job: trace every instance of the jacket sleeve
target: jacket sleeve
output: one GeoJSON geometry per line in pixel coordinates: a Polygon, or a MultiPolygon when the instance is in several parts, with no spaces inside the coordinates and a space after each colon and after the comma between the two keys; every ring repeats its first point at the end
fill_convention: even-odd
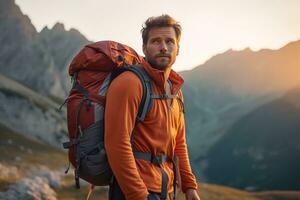
{"type": "Polygon", "coordinates": [[[142,95],[142,86],[138,77],[131,72],[125,72],[113,80],[107,91],[105,113],[105,146],[109,163],[116,178],[126,198],[126,199],[135,200],[147,199],[148,192],[147,188],[139,174],[132,151],[130,140],[131,133],[134,127],[135,121],[142,95]]]}
{"type": "Polygon", "coordinates": [[[175,155],[177,155],[179,160],[179,166],[180,174],[181,178],[182,190],[185,193],[187,189],[197,189],[197,184],[196,179],[192,172],[189,159],[186,141],[185,126],[185,124],[184,115],[182,111],[179,118],[179,123],[178,130],[176,138],[175,155]]]}

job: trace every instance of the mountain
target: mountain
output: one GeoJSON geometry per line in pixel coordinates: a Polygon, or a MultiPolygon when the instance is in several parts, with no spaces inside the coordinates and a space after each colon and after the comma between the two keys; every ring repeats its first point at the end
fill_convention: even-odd
{"type": "Polygon", "coordinates": [[[228,185],[244,189],[247,188],[257,189],[262,188],[266,190],[277,190],[281,189],[288,190],[300,190],[300,174],[298,173],[300,168],[300,145],[300,87],[290,91],[284,96],[280,98],[261,106],[239,119],[215,145],[210,150],[207,155],[207,167],[205,173],[209,179],[215,183],[228,185]]]}
{"type": "Polygon", "coordinates": [[[59,102],[65,97],[70,87],[70,81],[67,72],[68,64],[73,56],[87,43],[89,42],[81,33],[74,29],[67,31],[61,23],[56,23],[52,29],[45,28],[39,33],[32,24],[28,16],[24,15],[14,0],[0,0],[0,40],[1,44],[0,53],[0,100],[1,104],[0,109],[0,124],[4,124],[8,127],[27,135],[33,136],[44,142],[60,148],[62,142],[66,137],[67,129],[65,112],[58,112],[59,102]],[[53,97],[51,101],[47,96],[53,97]]]}
{"type": "MultiPolygon", "coordinates": [[[[214,56],[205,63],[190,71],[181,72],[185,79],[185,83],[184,90],[186,106],[186,117],[187,139],[192,163],[199,180],[214,180],[207,177],[208,159],[208,152],[213,148],[217,148],[223,137],[227,137],[235,123],[246,115],[259,107],[275,100],[283,96],[287,91],[300,86],[300,41],[294,41],[277,50],[273,50],[265,49],[255,52],[248,48],[241,51],[237,51],[229,50],[221,54],[214,56]]],[[[254,128],[257,125],[253,124],[254,128]]]]}
{"type": "Polygon", "coordinates": [[[89,41],[75,29],[68,31],[65,30],[62,24],[56,24],[52,29],[44,28],[39,34],[28,17],[22,13],[19,7],[15,4],[14,0],[0,0],[0,40],[1,44],[0,55],[0,73],[1,73],[24,84],[33,88],[43,94],[64,97],[69,88],[68,77],[66,68],[72,57],[89,41]]]}
{"type": "Polygon", "coordinates": [[[54,83],[48,79],[45,79],[49,66],[50,60],[44,57],[44,52],[42,47],[35,42],[38,34],[35,28],[27,16],[23,15],[19,7],[11,0],[0,0],[0,39],[1,43],[0,56],[0,72],[25,84],[33,86],[38,89],[40,89],[52,84],[54,83]],[[40,74],[38,79],[35,74],[40,74]]]}
{"type": "Polygon", "coordinates": [[[47,28],[49,27],[46,27],[39,33],[38,38],[39,43],[43,46],[46,52],[47,56],[52,57],[52,64],[54,68],[54,85],[52,89],[51,94],[55,96],[65,97],[70,88],[70,77],[68,76],[68,72],[67,68],[71,60],[75,55],[82,47],[88,43],[90,43],[78,30],[74,29],[70,29],[69,31],[65,30],[64,25],[60,23],[56,23],[51,30],[47,28]]]}

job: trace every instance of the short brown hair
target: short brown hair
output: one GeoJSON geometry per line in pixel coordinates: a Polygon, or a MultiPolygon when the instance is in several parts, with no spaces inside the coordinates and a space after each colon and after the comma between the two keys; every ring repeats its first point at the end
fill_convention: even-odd
{"type": "Polygon", "coordinates": [[[175,31],[176,35],[177,42],[181,41],[180,40],[181,35],[181,31],[182,29],[180,24],[174,19],[168,15],[166,14],[163,15],[155,17],[151,17],[147,19],[143,26],[141,30],[143,42],[143,44],[146,44],[148,40],[149,31],[153,28],[162,27],[173,27],[175,31]]]}

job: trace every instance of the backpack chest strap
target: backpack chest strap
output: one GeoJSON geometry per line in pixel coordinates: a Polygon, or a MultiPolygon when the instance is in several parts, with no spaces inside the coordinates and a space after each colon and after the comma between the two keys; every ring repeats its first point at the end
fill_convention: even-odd
{"type": "Polygon", "coordinates": [[[140,152],[133,152],[135,160],[136,159],[138,159],[150,161],[153,164],[159,166],[165,162],[172,162],[173,160],[174,159],[166,155],[162,155],[156,156],[150,153],[140,152]]]}
{"type": "Polygon", "coordinates": [[[151,97],[153,99],[163,99],[161,100],[172,99],[177,98],[177,96],[175,95],[170,95],[166,94],[158,95],[152,94],[151,97]]]}

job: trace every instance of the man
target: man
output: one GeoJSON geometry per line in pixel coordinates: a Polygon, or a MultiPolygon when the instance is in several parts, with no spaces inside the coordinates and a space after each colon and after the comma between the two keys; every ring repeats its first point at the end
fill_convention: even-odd
{"type": "Polygon", "coordinates": [[[139,122],[135,128],[135,122],[143,92],[141,81],[133,72],[125,72],[118,76],[111,84],[108,90],[107,95],[106,115],[105,116],[105,145],[109,162],[115,177],[111,186],[109,195],[111,200],[119,199],[138,200],[152,199],[154,197],[159,197],[161,199],[170,199],[172,194],[174,176],[176,173],[175,161],[170,159],[165,159],[164,162],[152,162],[154,158],[161,161],[165,158],[174,158],[174,154],[178,157],[179,169],[181,180],[181,189],[185,194],[186,200],[200,200],[196,190],[197,186],[196,180],[191,171],[187,150],[185,136],[184,116],[182,106],[182,94],[180,89],[183,83],[183,79],[175,72],[171,68],[176,59],[179,51],[179,44],[181,33],[181,27],[174,19],[167,15],[164,15],[156,17],[152,17],[147,20],[142,30],[143,44],[143,51],[145,55],[145,61],[141,66],[147,73],[152,81],[153,89],[153,93],[158,96],[162,96],[167,97],[162,99],[153,99],[152,105],[144,121],[139,122]],[[135,158],[135,152],[142,152],[151,154],[151,160],[135,158]],[[134,137],[133,144],[131,147],[131,135],[134,128],[134,137]]]}

